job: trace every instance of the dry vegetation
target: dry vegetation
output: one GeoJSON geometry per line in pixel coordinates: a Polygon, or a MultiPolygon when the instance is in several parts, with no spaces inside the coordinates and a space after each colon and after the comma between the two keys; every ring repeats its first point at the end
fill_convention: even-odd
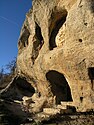
{"type": "Polygon", "coordinates": [[[12,60],[12,61],[8,63],[5,67],[6,68],[1,68],[0,73],[0,89],[2,89],[6,87],[11,81],[11,80],[13,77],[15,73],[16,64],[16,60],[12,60]],[[6,69],[8,72],[8,73],[5,71],[6,69]]]}

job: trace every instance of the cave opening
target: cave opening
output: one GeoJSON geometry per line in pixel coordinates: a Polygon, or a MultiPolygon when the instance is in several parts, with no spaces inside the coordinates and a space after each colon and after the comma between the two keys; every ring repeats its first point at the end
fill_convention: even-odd
{"type": "Polygon", "coordinates": [[[71,93],[71,90],[69,85],[66,79],[63,74],[60,73],[54,70],[50,70],[48,73],[47,71],[46,78],[49,82],[51,86],[51,90],[54,96],[56,96],[56,104],[60,104],[61,102],[62,101],[66,102],[64,101],[68,102],[73,101],[71,93]]]}
{"type": "Polygon", "coordinates": [[[14,83],[15,81],[16,84],[17,89],[20,91],[23,96],[27,96],[31,97],[35,92],[35,90],[31,84],[24,78],[18,77],[19,78],[15,79],[14,83]]]}
{"type": "Polygon", "coordinates": [[[30,32],[26,26],[24,26],[22,30],[22,35],[20,36],[19,43],[18,42],[20,49],[21,49],[27,46],[28,46],[28,39],[30,35],[30,32]]]}
{"type": "Polygon", "coordinates": [[[7,91],[2,92],[1,96],[3,99],[12,100],[17,100],[22,101],[22,99],[24,96],[31,97],[32,97],[35,92],[35,90],[33,86],[25,79],[27,78],[21,77],[15,77],[11,83],[6,87],[7,89],[7,91]]]}
{"type": "MultiPolygon", "coordinates": [[[[50,50],[53,50],[54,48],[57,47],[55,39],[57,35],[59,30],[65,22],[66,21],[66,17],[67,17],[67,11],[66,10],[63,10],[63,12],[62,11],[61,12],[57,12],[57,13],[53,14],[53,18],[56,18],[56,19],[54,19],[54,20],[57,20],[55,22],[53,20],[54,24],[53,25],[54,25],[53,29],[52,28],[51,35],[50,35],[50,39],[49,39],[49,48],[50,50]],[[59,14],[63,16],[58,17],[59,14]],[[60,13],[58,14],[58,13],[60,13]]],[[[51,25],[52,25],[52,24],[51,25]]]]}
{"type": "Polygon", "coordinates": [[[35,32],[35,40],[33,42],[33,46],[32,55],[32,59],[33,65],[35,60],[37,57],[38,57],[40,49],[41,49],[44,43],[44,41],[42,35],[40,26],[36,23],[34,24],[36,25],[35,32]]]}
{"type": "Polygon", "coordinates": [[[35,22],[36,26],[35,31],[37,39],[38,39],[40,44],[42,44],[43,39],[40,26],[36,23],[35,22]]]}

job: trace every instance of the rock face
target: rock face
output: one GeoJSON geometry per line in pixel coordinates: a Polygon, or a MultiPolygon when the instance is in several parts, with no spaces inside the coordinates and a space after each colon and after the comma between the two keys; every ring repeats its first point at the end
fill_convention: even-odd
{"type": "MultiPolygon", "coordinates": [[[[29,103],[29,111],[38,112],[43,111],[43,108],[53,108],[54,106],[64,102],[64,105],[68,103],[75,106],[76,111],[82,112],[94,109],[94,45],[94,1],[92,0],[37,0],[33,0],[33,6],[31,10],[27,13],[26,18],[22,27],[18,44],[17,70],[17,74],[18,78],[25,78],[29,84],[30,83],[33,89],[34,93],[31,98],[35,104],[29,103]]],[[[26,103],[28,101],[23,101],[26,103]]],[[[20,81],[19,84],[20,86],[20,81]]]]}
{"type": "Polygon", "coordinates": [[[54,104],[59,104],[64,101],[65,102],[72,102],[75,106],[77,111],[81,111],[81,112],[89,110],[94,109],[94,45],[93,47],[94,41],[94,4],[93,0],[46,0],[33,0],[33,7],[26,16],[26,18],[22,28],[19,40],[18,47],[17,69],[18,75],[27,79],[35,89],[35,93],[38,94],[38,98],[45,97],[46,101],[45,107],[53,107],[54,104]]]}

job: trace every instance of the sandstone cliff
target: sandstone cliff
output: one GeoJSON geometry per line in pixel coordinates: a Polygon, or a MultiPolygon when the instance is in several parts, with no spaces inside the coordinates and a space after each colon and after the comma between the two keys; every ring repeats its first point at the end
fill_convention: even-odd
{"type": "MultiPolygon", "coordinates": [[[[56,108],[56,114],[60,111],[59,109],[65,106],[74,106],[78,112],[82,112],[92,110],[94,109],[94,45],[93,47],[94,41],[94,1],[92,0],[37,0],[33,0],[32,3],[33,5],[31,10],[27,13],[26,18],[22,27],[18,44],[17,70],[15,81],[15,84],[22,86],[28,83],[31,87],[32,93],[28,100],[28,95],[25,95],[26,97],[21,96],[25,105],[29,105],[29,112],[36,112],[36,113],[44,111],[46,113],[53,112],[52,108],[53,108],[59,105],[59,108],[56,108]]],[[[53,113],[55,115],[55,108],[53,113]]]]}

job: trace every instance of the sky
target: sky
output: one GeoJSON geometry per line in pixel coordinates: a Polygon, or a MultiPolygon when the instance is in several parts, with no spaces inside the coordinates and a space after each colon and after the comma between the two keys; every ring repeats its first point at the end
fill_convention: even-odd
{"type": "Polygon", "coordinates": [[[13,60],[17,55],[18,51],[17,46],[18,40],[20,33],[21,28],[23,23],[24,22],[26,13],[28,12],[32,5],[32,0],[0,0],[0,68],[3,67],[4,69],[4,66],[13,60]]]}

